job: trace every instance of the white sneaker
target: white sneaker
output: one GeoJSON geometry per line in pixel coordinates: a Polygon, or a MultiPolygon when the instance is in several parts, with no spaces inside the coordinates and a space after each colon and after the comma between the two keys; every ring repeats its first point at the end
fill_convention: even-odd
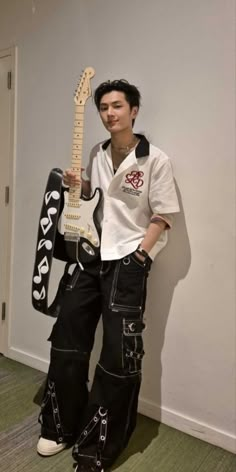
{"type": "Polygon", "coordinates": [[[60,443],[58,444],[54,441],[46,439],[42,437],[41,437],[38,442],[37,447],[37,451],[40,455],[45,456],[51,456],[56,454],[60,452],[64,449],[65,449],[67,444],[65,443],[60,443]]]}

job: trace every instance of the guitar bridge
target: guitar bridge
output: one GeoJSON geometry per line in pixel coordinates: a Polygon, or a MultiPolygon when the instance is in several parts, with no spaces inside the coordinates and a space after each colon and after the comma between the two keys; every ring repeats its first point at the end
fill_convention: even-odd
{"type": "Polygon", "coordinates": [[[67,241],[66,249],[67,253],[71,260],[76,261],[80,267],[82,271],[84,268],[80,261],[79,256],[79,244],[80,236],[77,234],[69,233],[65,232],[64,235],[64,239],[66,243],[67,241]]]}
{"type": "Polygon", "coordinates": [[[64,234],[64,240],[68,242],[71,242],[78,243],[80,239],[80,235],[76,233],[66,232],[64,234]]]}

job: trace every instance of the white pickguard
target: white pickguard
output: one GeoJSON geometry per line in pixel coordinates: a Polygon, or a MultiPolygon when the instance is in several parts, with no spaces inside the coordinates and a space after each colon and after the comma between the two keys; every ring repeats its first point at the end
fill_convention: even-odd
{"type": "Polygon", "coordinates": [[[78,203],[70,203],[68,200],[68,193],[66,190],[64,193],[64,207],[58,222],[58,230],[61,235],[63,235],[66,233],[72,233],[86,239],[92,243],[95,247],[99,247],[100,244],[98,232],[93,220],[93,215],[99,201],[100,195],[98,191],[96,191],[91,200],[84,200],[80,199],[78,203]]]}

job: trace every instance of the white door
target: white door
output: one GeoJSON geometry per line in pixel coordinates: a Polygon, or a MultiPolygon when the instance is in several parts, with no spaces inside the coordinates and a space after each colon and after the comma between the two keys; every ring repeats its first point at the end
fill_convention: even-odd
{"type": "Polygon", "coordinates": [[[0,353],[6,353],[7,349],[7,331],[9,312],[9,305],[8,301],[9,297],[10,262],[11,246],[11,209],[12,187],[13,140],[14,116],[13,99],[14,97],[12,85],[13,77],[13,56],[10,50],[0,52],[0,353]]]}

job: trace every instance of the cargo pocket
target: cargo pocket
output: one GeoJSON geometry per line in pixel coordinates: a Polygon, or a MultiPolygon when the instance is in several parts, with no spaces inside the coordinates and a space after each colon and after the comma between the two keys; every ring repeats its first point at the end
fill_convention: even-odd
{"type": "Polygon", "coordinates": [[[143,264],[138,262],[130,255],[129,255],[118,261],[115,268],[109,303],[110,308],[114,311],[121,311],[138,313],[142,312],[146,284],[147,274],[146,268],[143,264]]]}
{"type": "Polygon", "coordinates": [[[142,332],[145,326],[142,320],[132,319],[123,319],[122,347],[123,368],[126,372],[133,373],[140,372],[141,370],[142,359],[144,355],[143,345],[142,332]]]}

